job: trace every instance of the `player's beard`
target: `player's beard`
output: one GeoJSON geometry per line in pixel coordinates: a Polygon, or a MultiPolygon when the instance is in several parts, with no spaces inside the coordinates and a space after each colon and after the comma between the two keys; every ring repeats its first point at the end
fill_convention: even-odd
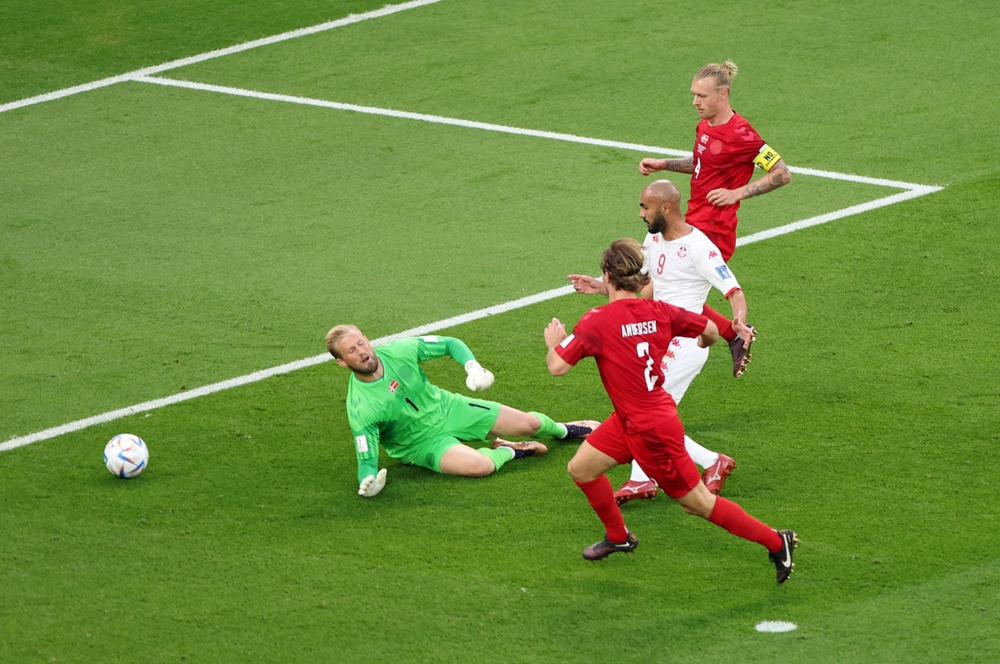
{"type": "Polygon", "coordinates": [[[650,234],[664,233],[667,227],[666,221],[662,211],[656,210],[653,214],[653,219],[648,225],[648,230],[650,234]]]}
{"type": "Polygon", "coordinates": [[[373,355],[371,359],[368,363],[361,363],[356,367],[352,366],[351,369],[355,374],[362,376],[370,376],[376,373],[379,368],[379,361],[377,357],[373,355]]]}

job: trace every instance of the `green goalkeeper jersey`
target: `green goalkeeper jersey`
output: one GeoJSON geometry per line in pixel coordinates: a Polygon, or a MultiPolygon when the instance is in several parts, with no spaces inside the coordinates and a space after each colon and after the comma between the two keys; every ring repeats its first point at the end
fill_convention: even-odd
{"type": "Polygon", "coordinates": [[[379,444],[394,458],[402,457],[409,446],[421,443],[440,429],[446,415],[442,405],[444,391],[430,382],[418,363],[426,360],[449,356],[464,366],[469,361],[475,359],[467,345],[459,339],[448,337],[424,336],[403,339],[387,343],[374,349],[384,368],[384,376],[372,382],[364,382],[351,374],[347,397],[347,412],[357,451],[359,484],[365,477],[378,473],[379,444]]]}

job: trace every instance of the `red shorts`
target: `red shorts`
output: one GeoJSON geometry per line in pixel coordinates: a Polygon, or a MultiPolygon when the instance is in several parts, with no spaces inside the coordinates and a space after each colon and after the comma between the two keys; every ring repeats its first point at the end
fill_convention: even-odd
{"type": "Polygon", "coordinates": [[[591,446],[622,464],[630,463],[633,459],[637,460],[642,468],[659,486],[667,495],[674,499],[681,498],[695,488],[701,480],[700,474],[684,446],[684,432],[682,423],[676,415],[665,419],[653,429],[628,433],[624,429],[617,413],[612,413],[586,440],[591,446]]]}
{"type": "Polygon", "coordinates": [[[735,230],[731,231],[724,231],[714,228],[711,224],[714,222],[700,222],[687,220],[689,223],[705,234],[720,251],[724,261],[728,262],[735,250],[736,246],[736,241],[735,230]]]}

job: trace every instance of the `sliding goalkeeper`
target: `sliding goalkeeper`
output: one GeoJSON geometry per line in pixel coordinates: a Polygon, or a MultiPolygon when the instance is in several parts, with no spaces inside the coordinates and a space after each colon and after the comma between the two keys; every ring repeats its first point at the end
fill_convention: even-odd
{"type": "Polygon", "coordinates": [[[466,386],[473,391],[485,390],[493,384],[494,376],[477,362],[468,346],[459,339],[441,336],[412,337],[389,342],[376,349],[355,325],[337,325],[326,335],[326,346],[338,364],[352,371],[347,398],[348,420],[355,439],[358,464],[359,496],[375,497],[386,483],[386,469],[378,470],[379,444],[383,446],[390,457],[440,473],[472,477],[488,476],[513,459],[548,453],[547,447],[538,441],[512,442],[499,437],[549,436],[559,439],[584,438],[600,423],[593,421],[558,423],[541,413],[520,411],[495,402],[475,399],[443,390],[431,383],[418,363],[447,355],[463,366],[467,374],[466,386]],[[494,439],[491,446],[475,449],[461,443],[494,439]]]}

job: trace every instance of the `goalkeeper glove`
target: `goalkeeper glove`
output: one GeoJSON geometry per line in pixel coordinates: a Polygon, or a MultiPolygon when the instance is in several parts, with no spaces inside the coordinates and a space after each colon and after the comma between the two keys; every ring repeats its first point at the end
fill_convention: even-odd
{"type": "Polygon", "coordinates": [[[481,391],[490,387],[494,381],[494,377],[493,373],[485,369],[476,360],[471,360],[465,364],[465,369],[467,373],[466,385],[470,391],[481,391]]]}
{"type": "Polygon", "coordinates": [[[373,475],[369,475],[361,482],[358,494],[365,497],[374,497],[385,487],[387,470],[383,468],[378,472],[377,476],[373,475]]]}

